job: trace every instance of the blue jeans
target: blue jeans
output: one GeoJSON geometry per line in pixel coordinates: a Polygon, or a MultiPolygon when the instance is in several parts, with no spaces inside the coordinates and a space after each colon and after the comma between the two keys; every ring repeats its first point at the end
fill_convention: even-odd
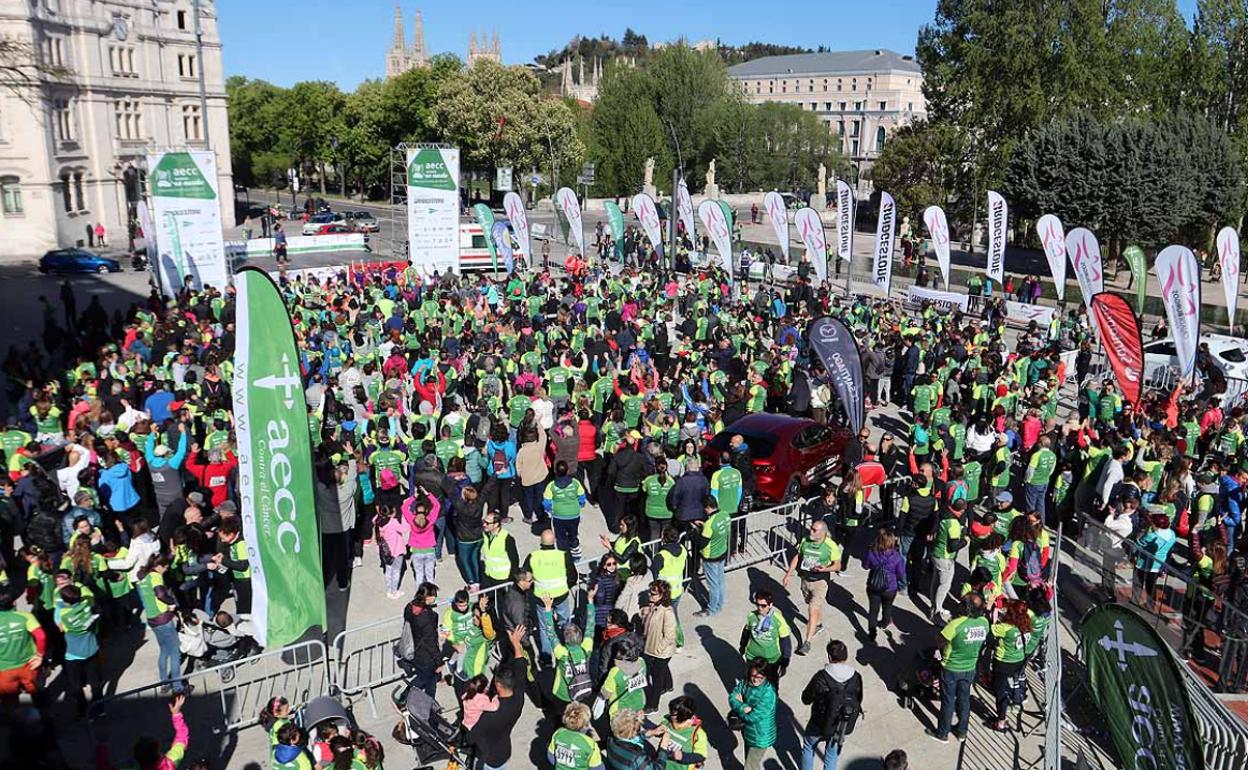
{"type": "Polygon", "coordinates": [[[955,672],[945,671],[942,675],[942,708],[937,733],[941,737],[947,737],[950,731],[956,705],[958,718],[956,733],[963,735],[967,734],[970,705],[970,696],[976,673],[972,670],[965,672],[955,672]]]}
{"type": "Polygon", "coordinates": [[[159,648],[158,663],[158,670],[161,681],[172,685],[175,692],[182,692],[183,684],[179,677],[180,667],[180,653],[176,625],[173,621],[157,626],[149,626],[154,634],[159,648]]]}
{"type": "MultiPolygon", "coordinates": [[[[539,598],[534,597],[537,604],[539,640],[540,649],[543,656],[547,657],[551,656],[555,640],[551,640],[548,628],[551,624],[547,621],[548,616],[544,605],[539,598]]],[[[555,616],[553,623],[556,633],[572,619],[572,604],[571,597],[569,593],[562,601],[554,604],[552,608],[555,616]]]]}
{"type": "Polygon", "coordinates": [[[725,585],[725,570],[726,558],[715,561],[707,560],[703,562],[708,592],[708,597],[705,610],[708,615],[715,615],[721,611],[724,603],[725,585]]]}
{"type": "Polygon", "coordinates": [[[908,588],[911,566],[910,553],[915,539],[914,535],[901,534],[899,538],[900,542],[900,552],[903,557],[904,563],[904,567],[902,579],[898,581],[898,592],[905,592],[908,588]]]}
{"type": "Polygon", "coordinates": [[[1227,535],[1227,553],[1228,557],[1234,553],[1236,540],[1237,524],[1224,524],[1227,535]]]}
{"type": "Polygon", "coordinates": [[[570,553],[574,560],[579,561],[582,554],[579,535],[580,517],[571,519],[552,518],[552,525],[556,540],[556,544],[559,549],[570,553]]]}
{"type": "Polygon", "coordinates": [[[446,516],[439,516],[434,525],[436,539],[435,544],[434,555],[439,560],[442,556],[444,546],[447,553],[451,553],[455,550],[457,543],[453,530],[448,521],[446,516]]]}
{"type": "Polygon", "coordinates": [[[813,735],[803,735],[801,770],[812,770],[814,765],[814,755],[816,747],[821,742],[825,744],[823,766],[823,770],[836,770],[839,754],[839,746],[823,736],[813,735]]]}
{"type": "Polygon", "coordinates": [[[482,544],[481,540],[469,542],[460,541],[456,543],[456,560],[461,576],[465,583],[471,585],[480,583],[481,569],[480,555],[482,544]]]}
{"type": "Polygon", "coordinates": [[[1047,489],[1047,485],[1033,485],[1029,484],[1025,485],[1024,492],[1026,511],[1030,512],[1033,511],[1039,513],[1042,519],[1046,517],[1045,502],[1045,498],[1047,489]]]}

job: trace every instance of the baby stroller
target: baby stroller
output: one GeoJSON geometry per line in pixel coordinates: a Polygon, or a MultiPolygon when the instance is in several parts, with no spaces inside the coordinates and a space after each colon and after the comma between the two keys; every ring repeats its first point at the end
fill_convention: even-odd
{"type": "Polygon", "coordinates": [[[433,763],[447,760],[446,770],[454,770],[466,766],[456,747],[460,734],[459,727],[447,720],[437,702],[418,687],[410,684],[403,684],[392,693],[392,700],[400,716],[400,722],[394,729],[393,737],[399,742],[409,746],[413,751],[418,769],[431,768],[433,763]]]}
{"type": "Polygon", "coordinates": [[[937,648],[931,647],[920,651],[909,665],[900,671],[897,677],[896,689],[899,699],[899,705],[903,708],[912,709],[919,698],[928,702],[940,701],[942,667],[937,648]]]}
{"type": "MultiPolygon", "coordinates": [[[[254,655],[260,649],[251,634],[252,628],[249,620],[236,621],[228,612],[218,611],[213,617],[200,608],[182,614],[182,622],[178,632],[180,652],[188,658],[186,674],[194,670],[221,666],[254,655]]],[[[221,670],[222,683],[229,683],[235,676],[234,667],[221,670]]]]}

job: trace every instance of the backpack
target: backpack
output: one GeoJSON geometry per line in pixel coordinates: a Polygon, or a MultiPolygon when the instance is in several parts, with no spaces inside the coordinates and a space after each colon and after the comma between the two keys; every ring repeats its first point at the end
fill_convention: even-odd
{"type": "Polygon", "coordinates": [[[1041,552],[1037,543],[1029,541],[1024,541],[1020,560],[1021,564],[1019,570],[1023,578],[1029,583],[1043,580],[1043,569],[1041,565],[1041,552]]]}
{"type": "Polygon", "coordinates": [[[410,661],[414,659],[415,655],[415,643],[411,625],[405,619],[401,624],[401,633],[399,639],[395,644],[394,651],[396,658],[402,661],[410,661]]]}
{"type": "Polygon", "coordinates": [[[877,565],[870,568],[868,572],[866,587],[869,593],[878,594],[886,594],[888,588],[886,571],[883,565],[877,565]]]}
{"type": "Polygon", "coordinates": [[[862,690],[861,675],[856,672],[847,682],[838,682],[821,669],[815,676],[824,681],[823,692],[817,696],[812,704],[811,723],[810,727],[816,729],[823,737],[847,736],[852,733],[862,712],[860,704],[862,690]],[[853,698],[851,692],[856,684],[858,699],[853,698]]]}
{"type": "Polygon", "coordinates": [[[509,471],[509,465],[506,454],[505,449],[501,447],[496,447],[491,454],[490,459],[492,475],[498,476],[509,471]]]}
{"type": "Polygon", "coordinates": [[[573,656],[577,654],[569,650],[569,654],[564,660],[562,664],[564,668],[564,678],[566,683],[569,701],[587,703],[593,694],[594,684],[589,672],[588,657],[582,657],[580,661],[574,661],[573,656]]]}

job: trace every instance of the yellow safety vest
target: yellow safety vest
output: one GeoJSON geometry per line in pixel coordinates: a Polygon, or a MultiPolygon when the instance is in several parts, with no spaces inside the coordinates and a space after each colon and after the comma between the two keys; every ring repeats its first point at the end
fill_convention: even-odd
{"type": "Polygon", "coordinates": [[[507,551],[507,545],[510,535],[507,531],[501,530],[493,537],[486,533],[481,552],[485,570],[485,574],[493,580],[504,581],[511,579],[511,564],[507,551]]]}
{"type": "Polygon", "coordinates": [[[557,549],[541,549],[530,554],[530,565],[534,579],[534,595],[540,599],[547,597],[556,598],[569,593],[566,570],[566,558],[564,552],[557,549]]]}

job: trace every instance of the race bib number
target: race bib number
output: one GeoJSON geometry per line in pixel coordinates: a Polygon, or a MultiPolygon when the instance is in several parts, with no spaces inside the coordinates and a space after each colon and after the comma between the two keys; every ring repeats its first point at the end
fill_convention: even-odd
{"type": "Polygon", "coordinates": [[[575,767],[576,763],[576,752],[572,747],[560,744],[555,747],[555,760],[557,765],[568,767],[575,767]]]}
{"type": "Polygon", "coordinates": [[[804,571],[811,571],[817,567],[821,566],[821,560],[816,556],[804,556],[801,561],[800,565],[800,569],[804,571]]]}
{"type": "Polygon", "coordinates": [[[647,684],[647,674],[643,671],[633,675],[627,681],[626,687],[629,692],[641,690],[645,688],[647,684]]]}
{"type": "Polygon", "coordinates": [[[967,642],[981,642],[986,640],[987,633],[987,629],[981,626],[977,626],[966,630],[964,637],[967,642]]]}

